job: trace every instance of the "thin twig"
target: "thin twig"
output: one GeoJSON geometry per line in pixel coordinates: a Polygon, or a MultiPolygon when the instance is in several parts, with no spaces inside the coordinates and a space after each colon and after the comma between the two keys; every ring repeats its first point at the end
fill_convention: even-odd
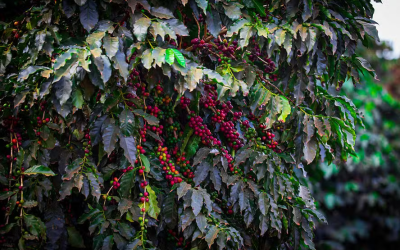
{"type": "Polygon", "coordinates": [[[192,13],[193,16],[195,21],[196,21],[198,28],[198,39],[200,39],[200,29],[201,31],[200,25],[194,13],[192,13]]]}
{"type": "Polygon", "coordinates": [[[182,44],[182,36],[180,36],[179,47],[178,49],[181,50],[182,44]]]}
{"type": "Polygon", "coordinates": [[[286,98],[295,106],[297,106],[294,101],[287,97],[286,96],[279,88],[266,79],[260,74],[262,73],[258,73],[261,80],[263,81],[270,86],[274,88],[275,88],[276,91],[278,91],[278,93],[286,98]]]}

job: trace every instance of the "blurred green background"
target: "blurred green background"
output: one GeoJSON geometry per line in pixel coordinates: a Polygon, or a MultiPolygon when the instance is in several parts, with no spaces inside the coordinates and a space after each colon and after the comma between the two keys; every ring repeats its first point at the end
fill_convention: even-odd
{"type": "Polygon", "coordinates": [[[307,172],[310,178],[308,185],[312,190],[320,209],[327,217],[329,225],[319,225],[316,231],[316,249],[354,249],[359,250],[366,249],[370,250],[374,249],[400,249],[400,128],[400,60],[387,60],[381,56],[392,49],[384,43],[370,48],[359,51],[360,55],[369,61],[376,71],[380,81],[375,81],[368,73],[362,77],[362,84],[355,86],[348,82],[344,86],[341,93],[347,95],[362,112],[364,116],[365,129],[359,127],[356,148],[358,158],[349,159],[346,163],[342,162],[329,165],[324,163],[308,166],[307,172]]]}

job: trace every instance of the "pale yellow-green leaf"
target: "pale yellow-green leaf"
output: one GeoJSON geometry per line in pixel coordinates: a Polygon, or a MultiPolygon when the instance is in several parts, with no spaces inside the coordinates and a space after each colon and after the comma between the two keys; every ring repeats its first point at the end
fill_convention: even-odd
{"type": "Polygon", "coordinates": [[[286,122],[285,121],[287,117],[291,112],[291,107],[288,100],[285,97],[281,96],[280,99],[281,97],[281,102],[280,102],[282,105],[282,111],[279,117],[278,118],[279,122],[280,121],[286,122]]]}
{"type": "Polygon", "coordinates": [[[261,26],[257,26],[256,28],[259,36],[264,36],[262,37],[268,38],[268,29],[265,27],[261,26]]]}
{"type": "Polygon", "coordinates": [[[163,41],[166,34],[162,25],[160,22],[153,22],[151,27],[150,28],[150,32],[153,36],[155,40],[156,39],[158,34],[160,36],[163,41]]]}
{"type": "Polygon", "coordinates": [[[153,61],[152,53],[152,49],[147,49],[147,50],[143,52],[142,57],[142,61],[143,65],[146,69],[150,69],[152,65],[153,61]]]}
{"type": "Polygon", "coordinates": [[[246,24],[251,23],[246,19],[242,19],[238,21],[235,24],[230,27],[226,35],[226,36],[230,37],[234,34],[232,33],[238,33],[240,29],[242,29],[246,24]]]}
{"type": "Polygon", "coordinates": [[[89,65],[89,62],[86,60],[88,56],[88,54],[86,50],[81,50],[79,54],[78,52],[78,60],[80,64],[81,67],[82,65],[82,69],[83,68],[88,72],[90,72],[89,67],[88,69],[89,65]]]}
{"type": "Polygon", "coordinates": [[[165,63],[165,57],[166,49],[164,49],[160,47],[156,47],[152,52],[152,56],[154,60],[154,64],[160,67],[162,67],[162,64],[165,63]]]}
{"type": "Polygon", "coordinates": [[[203,70],[195,67],[191,67],[188,73],[185,77],[185,80],[187,85],[187,89],[189,89],[189,91],[193,91],[197,86],[197,85],[202,78],[203,76],[203,70]]]}
{"type": "Polygon", "coordinates": [[[101,56],[102,52],[103,51],[99,48],[95,48],[91,50],[91,54],[96,58],[101,56]]]}
{"type": "Polygon", "coordinates": [[[145,38],[147,34],[147,31],[148,29],[151,24],[151,19],[150,19],[146,17],[142,17],[135,22],[134,27],[134,34],[137,38],[139,41],[143,41],[145,38]]]}

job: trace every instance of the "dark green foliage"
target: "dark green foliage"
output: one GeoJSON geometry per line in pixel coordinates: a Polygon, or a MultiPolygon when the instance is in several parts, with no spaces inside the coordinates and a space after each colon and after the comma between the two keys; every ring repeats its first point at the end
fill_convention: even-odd
{"type": "Polygon", "coordinates": [[[361,74],[375,75],[368,62],[354,53],[358,40],[367,45],[377,39],[371,1],[245,0],[240,1],[186,0],[162,1],[130,0],[124,1],[64,0],[60,1],[21,1],[20,8],[25,11],[17,14],[7,2],[5,9],[10,10],[1,24],[0,67],[1,138],[0,159],[1,204],[6,208],[1,231],[9,240],[1,240],[6,248],[35,249],[44,247],[105,249],[315,249],[313,228],[318,221],[326,222],[324,216],[318,212],[308,186],[292,170],[299,169],[306,175],[303,165],[325,159],[329,162],[342,162],[355,155],[356,126],[362,126],[361,116],[349,97],[337,95],[344,82],[356,85],[361,74]]]}

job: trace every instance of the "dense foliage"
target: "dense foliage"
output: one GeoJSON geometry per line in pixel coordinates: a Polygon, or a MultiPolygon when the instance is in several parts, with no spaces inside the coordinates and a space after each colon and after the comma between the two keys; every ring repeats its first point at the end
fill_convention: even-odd
{"type": "Polygon", "coordinates": [[[343,89],[364,114],[365,129],[359,127],[355,130],[360,134],[356,143],[356,150],[358,157],[350,160],[345,164],[331,165],[323,164],[311,165],[307,168],[313,188],[312,192],[330,224],[317,228],[316,243],[319,249],[397,249],[400,241],[400,216],[398,208],[400,202],[399,198],[400,188],[399,182],[400,140],[400,102],[389,95],[384,89],[394,90],[399,88],[398,75],[392,75],[399,70],[398,60],[388,60],[375,56],[380,55],[385,46],[380,45],[370,49],[359,52],[365,56],[377,72],[380,79],[380,84],[375,83],[373,79],[367,75],[362,77],[362,84],[355,88],[351,85],[345,85],[343,89]]]}
{"type": "MultiPolygon", "coordinates": [[[[250,0],[233,1],[193,0],[188,1],[126,0],[101,1],[89,0],[18,1],[19,9],[25,9],[24,13],[7,12],[3,15],[0,54],[1,139],[5,141],[1,146],[1,204],[5,212],[0,232],[6,236],[1,239],[2,248],[39,249],[93,248],[104,249],[314,249],[313,229],[317,221],[326,222],[325,218],[317,211],[309,190],[292,169],[300,169],[306,175],[303,165],[318,161],[341,162],[355,155],[356,125],[363,126],[361,116],[350,99],[327,90],[332,86],[338,91],[344,83],[358,84],[360,74],[375,75],[368,62],[355,53],[357,41],[367,45],[378,39],[372,18],[373,10],[370,1],[250,0]]],[[[6,2],[4,11],[14,4],[6,2]]]]}

